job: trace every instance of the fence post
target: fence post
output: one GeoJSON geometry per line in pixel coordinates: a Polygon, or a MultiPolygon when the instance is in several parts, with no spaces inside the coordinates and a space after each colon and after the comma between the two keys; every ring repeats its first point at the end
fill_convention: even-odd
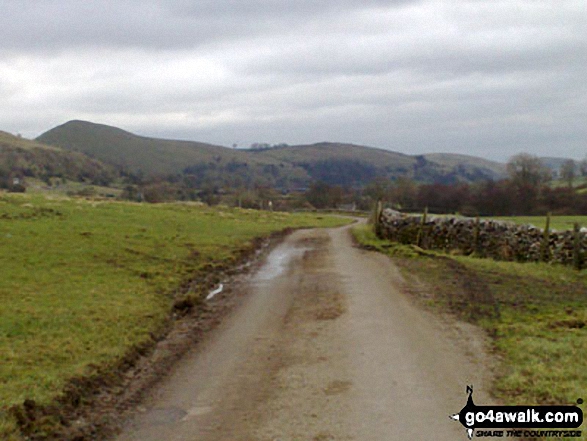
{"type": "Polygon", "coordinates": [[[373,212],[374,218],[374,232],[377,237],[380,237],[381,231],[381,220],[382,208],[382,204],[381,200],[378,200],[374,207],[374,214],[373,212]]]}
{"type": "Polygon", "coordinates": [[[573,267],[577,270],[581,270],[582,265],[581,250],[580,229],[580,225],[576,222],[574,225],[574,231],[573,254],[573,267]]]}
{"type": "Polygon", "coordinates": [[[550,221],[551,213],[549,212],[547,213],[546,224],[544,230],[543,237],[541,245],[540,254],[540,260],[547,263],[550,259],[550,221]]]}
{"type": "Polygon", "coordinates": [[[478,214],[476,217],[474,229],[473,246],[473,255],[476,256],[479,254],[479,245],[480,225],[480,218],[478,214]]]}
{"type": "Polygon", "coordinates": [[[418,247],[421,247],[421,243],[423,238],[424,232],[424,227],[427,219],[428,207],[425,207],[423,215],[421,219],[421,221],[417,237],[416,243],[418,247]]]}

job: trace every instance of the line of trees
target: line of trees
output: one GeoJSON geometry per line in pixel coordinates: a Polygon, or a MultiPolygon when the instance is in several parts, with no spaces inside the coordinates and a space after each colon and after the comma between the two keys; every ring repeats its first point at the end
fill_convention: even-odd
{"type": "Polygon", "coordinates": [[[526,154],[520,154],[511,158],[506,165],[508,178],[498,181],[485,181],[473,184],[462,183],[450,184],[418,184],[408,178],[399,178],[394,181],[383,179],[377,179],[363,189],[358,195],[356,191],[331,186],[321,183],[313,185],[307,195],[308,201],[319,208],[333,207],[342,202],[355,201],[360,208],[370,207],[376,201],[380,200],[394,208],[406,211],[421,211],[426,207],[433,213],[459,213],[470,216],[481,215],[535,215],[550,212],[557,214],[587,214],[587,185],[584,186],[585,193],[580,192],[583,188],[573,186],[578,170],[582,176],[587,175],[587,163],[582,162],[579,166],[570,160],[564,163],[560,170],[560,177],[566,185],[555,187],[550,185],[552,171],[541,162],[539,158],[526,154]]]}
{"type": "Polygon", "coordinates": [[[383,177],[377,178],[365,187],[334,185],[318,180],[305,187],[299,187],[293,192],[277,186],[279,180],[272,182],[256,180],[248,168],[235,163],[215,171],[223,178],[220,185],[216,175],[203,173],[195,167],[189,169],[182,175],[158,179],[147,179],[131,175],[124,177],[128,184],[123,194],[124,198],[149,202],[160,202],[174,200],[198,200],[211,204],[224,203],[249,208],[261,208],[271,199],[274,209],[325,208],[336,208],[352,206],[361,210],[368,210],[379,200],[394,208],[406,211],[420,211],[427,207],[431,213],[459,213],[470,216],[481,215],[530,215],[551,212],[557,214],[587,214],[587,183],[583,194],[581,186],[574,186],[578,174],[587,176],[587,160],[578,164],[570,160],[562,164],[558,175],[566,185],[551,186],[552,172],[537,157],[526,154],[518,154],[507,162],[507,178],[499,181],[488,180],[472,184],[465,183],[443,184],[419,184],[406,176],[391,180],[383,177]]]}

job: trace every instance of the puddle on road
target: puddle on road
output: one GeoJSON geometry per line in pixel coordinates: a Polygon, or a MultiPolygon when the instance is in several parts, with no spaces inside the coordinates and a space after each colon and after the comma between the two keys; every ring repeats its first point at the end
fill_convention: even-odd
{"type": "Polygon", "coordinates": [[[221,283],[220,283],[218,288],[212,291],[207,295],[206,300],[211,300],[215,295],[220,293],[221,292],[222,292],[224,285],[221,283]]]}
{"type": "Polygon", "coordinates": [[[291,263],[295,258],[299,258],[310,248],[306,247],[293,247],[288,244],[283,244],[274,249],[268,256],[266,261],[258,272],[254,276],[253,280],[257,282],[263,282],[272,280],[282,275],[287,270],[291,263]]]}

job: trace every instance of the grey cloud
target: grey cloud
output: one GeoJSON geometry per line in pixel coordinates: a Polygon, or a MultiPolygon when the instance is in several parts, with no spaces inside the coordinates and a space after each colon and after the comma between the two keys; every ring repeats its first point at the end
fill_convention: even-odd
{"type": "Polygon", "coordinates": [[[91,2],[80,2],[76,0],[49,0],[45,1],[27,0],[6,0],[0,8],[0,35],[3,50],[34,51],[57,51],[73,47],[125,47],[163,49],[184,49],[228,40],[289,31],[292,26],[319,18],[328,20],[328,16],[351,14],[354,10],[377,5],[402,5],[416,2],[412,0],[380,1],[375,0],[317,1],[308,0],[292,2],[272,0],[242,1],[227,0],[223,1],[171,1],[107,0],[91,2]]]}
{"type": "MultiPolygon", "coordinates": [[[[368,31],[351,30],[332,36],[324,36],[316,32],[303,39],[295,36],[275,42],[273,50],[260,52],[259,56],[251,58],[243,68],[246,73],[290,73],[294,72],[310,75],[349,74],[375,74],[407,69],[425,72],[466,75],[472,72],[485,72],[489,74],[507,71],[539,71],[558,68],[584,70],[587,54],[587,33],[537,38],[530,37],[517,41],[477,44],[472,41],[465,41],[453,36],[422,35],[416,36],[410,31],[396,35],[392,33],[371,35],[368,31]]],[[[259,40],[258,45],[262,46],[263,42],[259,40]]]]}
{"type": "Polygon", "coordinates": [[[0,128],[32,136],[70,119],[84,119],[115,125],[146,135],[199,140],[226,145],[265,142],[305,143],[326,140],[352,142],[409,152],[452,151],[503,159],[524,149],[533,153],[570,155],[580,159],[585,154],[587,93],[583,72],[587,71],[587,17],[583,0],[503,1],[447,0],[409,1],[261,1],[144,1],[132,0],[81,2],[70,0],[5,0],[0,7],[0,93],[4,101],[0,114],[0,128]]]}

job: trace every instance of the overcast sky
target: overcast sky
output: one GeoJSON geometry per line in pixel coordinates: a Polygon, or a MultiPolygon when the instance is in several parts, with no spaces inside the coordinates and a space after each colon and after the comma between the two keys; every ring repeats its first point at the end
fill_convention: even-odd
{"type": "Polygon", "coordinates": [[[241,148],[255,142],[299,144],[327,141],[351,142],[408,153],[447,152],[472,154],[502,161],[521,150],[540,155],[582,158],[587,154],[587,2],[580,0],[202,0],[156,1],[152,0],[1,0],[0,5],[0,129],[30,138],[69,120],[80,119],[117,126],[141,135],[194,140],[241,148]]]}

